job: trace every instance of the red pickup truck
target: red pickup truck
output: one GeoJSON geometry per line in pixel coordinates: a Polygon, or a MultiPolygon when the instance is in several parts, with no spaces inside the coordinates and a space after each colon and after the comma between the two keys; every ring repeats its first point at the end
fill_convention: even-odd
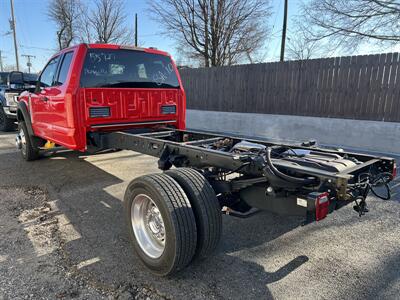
{"type": "Polygon", "coordinates": [[[336,210],[351,203],[360,216],[368,212],[366,201],[369,192],[384,200],[390,199],[389,183],[396,175],[395,159],[318,147],[313,141],[290,144],[204,133],[185,130],[185,95],[176,66],[167,53],[156,50],[97,44],[92,46],[83,44],[64,50],[52,57],[42,72],[34,90],[25,92],[19,98],[17,114],[20,129],[16,139],[17,145],[26,161],[37,159],[42,151],[54,150],[58,146],[81,151],[89,148],[100,149],[126,149],[158,157],[158,166],[165,173],[142,176],[133,180],[125,191],[124,204],[128,232],[137,253],[145,265],[157,275],[171,274],[186,266],[195,258],[208,256],[215,250],[221,237],[222,214],[243,218],[249,217],[262,210],[283,214],[304,216],[304,224],[321,220],[336,210]]]}
{"type": "MultiPolygon", "coordinates": [[[[21,122],[21,133],[25,138],[28,134],[75,150],[84,151],[87,146],[87,133],[97,131],[116,130],[139,127],[158,127],[162,125],[169,125],[178,129],[185,129],[185,94],[174,62],[168,54],[159,50],[135,48],[104,44],[81,44],[63,50],[52,57],[42,71],[35,91],[22,94],[19,99],[20,103],[18,113],[18,117],[21,122]]],[[[32,150],[29,146],[25,152],[25,144],[22,152],[27,161],[38,157],[38,149],[43,141],[37,138],[32,141],[35,145],[32,150]]],[[[30,144],[30,140],[24,139],[24,143],[30,144]]]]}

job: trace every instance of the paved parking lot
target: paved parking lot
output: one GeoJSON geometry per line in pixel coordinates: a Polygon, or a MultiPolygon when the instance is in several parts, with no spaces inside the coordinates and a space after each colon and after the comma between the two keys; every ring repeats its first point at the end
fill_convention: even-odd
{"type": "Polygon", "coordinates": [[[400,202],[369,199],[370,213],[360,219],[349,205],[321,222],[302,227],[300,218],[279,216],[268,213],[262,213],[244,220],[223,216],[223,239],[215,255],[205,261],[196,263],[174,277],[157,278],[147,271],[132,251],[124,226],[121,201],[128,182],[140,175],[157,172],[156,159],[137,153],[125,151],[88,156],[81,153],[64,152],[30,163],[24,162],[14,148],[14,134],[0,133],[0,299],[55,299],[98,299],[102,298],[139,299],[160,299],[164,298],[183,299],[344,299],[398,299],[400,292],[400,202]]]}

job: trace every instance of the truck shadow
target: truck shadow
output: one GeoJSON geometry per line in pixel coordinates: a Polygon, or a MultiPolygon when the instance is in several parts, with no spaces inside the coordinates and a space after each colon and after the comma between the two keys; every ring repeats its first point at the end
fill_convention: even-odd
{"type": "Polygon", "coordinates": [[[1,131],[0,132],[0,136],[8,136],[12,135],[15,136],[17,132],[18,129],[17,124],[14,129],[7,132],[1,131]]]}
{"type": "Polygon", "coordinates": [[[30,163],[22,161],[17,152],[0,155],[0,174],[7,175],[2,180],[2,185],[40,186],[49,191],[50,201],[54,201],[59,209],[59,214],[63,214],[81,238],[66,241],[61,250],[65,257],[63,263],[77,274],[86,278],[97,287],[104,287],[112,290],[124,285],[128,290],[132,287],[147,287],[169,297],[178,298],[273,298],[267,285],[283,278],[308,261],[307,256],[294,256],[291,260],[283,262],[275,272],[268,272],[257,262],[269,254],[255,255],[248,250],[264,245],[300,225],[300,219],[283,217],[262,213],[250,219],[242,220],[224,217],[224,229],[222,241],[215,256],[201,262],[197,262],[177,275],[169,278],[158,278],[151,274],[141,263],[133,252],[125,228],[123,209],[121,200],[128,182],[138,176],[155,171],[143,167],[143,165],[156,166],[156,161],[152,158],[144,156],[132,161],[126,159],[126,164],[119,164],[117,168],[125,168],[132,171],[129,175],[122,174],[130,178],[124,180],[104,170],[115,167],[113,157],[99,156],[99,161],[108,166],[100,168],[89,162],[77,152],[63,152],[42,160],[30,163]],[[255,230],[261,226],[264,230],[255,230]],[[77,268],[78,264],[84,267],[77,268]]]}

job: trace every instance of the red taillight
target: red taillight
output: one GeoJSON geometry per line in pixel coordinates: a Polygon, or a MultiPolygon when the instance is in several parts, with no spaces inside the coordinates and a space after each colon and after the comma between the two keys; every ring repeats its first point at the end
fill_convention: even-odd
{"type": "Polygon", "coordinates": [[[395,161],[393,164],[393,168],[392,173],[393,179],[396,178],[397,174],[397,166],[395,161]]]}
{"type": "Polygon", "coordinates": [[[323,193],[318,197],[317,198],[315,203],[316,209],[316,220],[318,221],[324,219],[327,215],[329,211],[329,205],[330,203],[329,198],[329,194],[327,193],[323,193]]]}
{"type": "Polygon", "coordinates": [[[325,192],[323,193],[319,193],[313,192],[315,193],[311,193],[308,195],[308,199],[314,201],[315,209],[315,220],[317,221],[321,220],[325,218],[329,212],[329,206],[330,202],[329,197],[329,193],[325,192]]]}

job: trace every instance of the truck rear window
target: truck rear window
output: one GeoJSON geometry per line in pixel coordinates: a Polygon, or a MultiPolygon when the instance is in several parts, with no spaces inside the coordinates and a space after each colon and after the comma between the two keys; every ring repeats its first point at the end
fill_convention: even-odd
{"type": "Polygon", "coordinates": [[[80,82],[81,87],[90,88],[179,88],[179,82],[170,58],[167,56],[131,50],[117,49],[89,49],[87,53],[81,75],[80,82]]]}

